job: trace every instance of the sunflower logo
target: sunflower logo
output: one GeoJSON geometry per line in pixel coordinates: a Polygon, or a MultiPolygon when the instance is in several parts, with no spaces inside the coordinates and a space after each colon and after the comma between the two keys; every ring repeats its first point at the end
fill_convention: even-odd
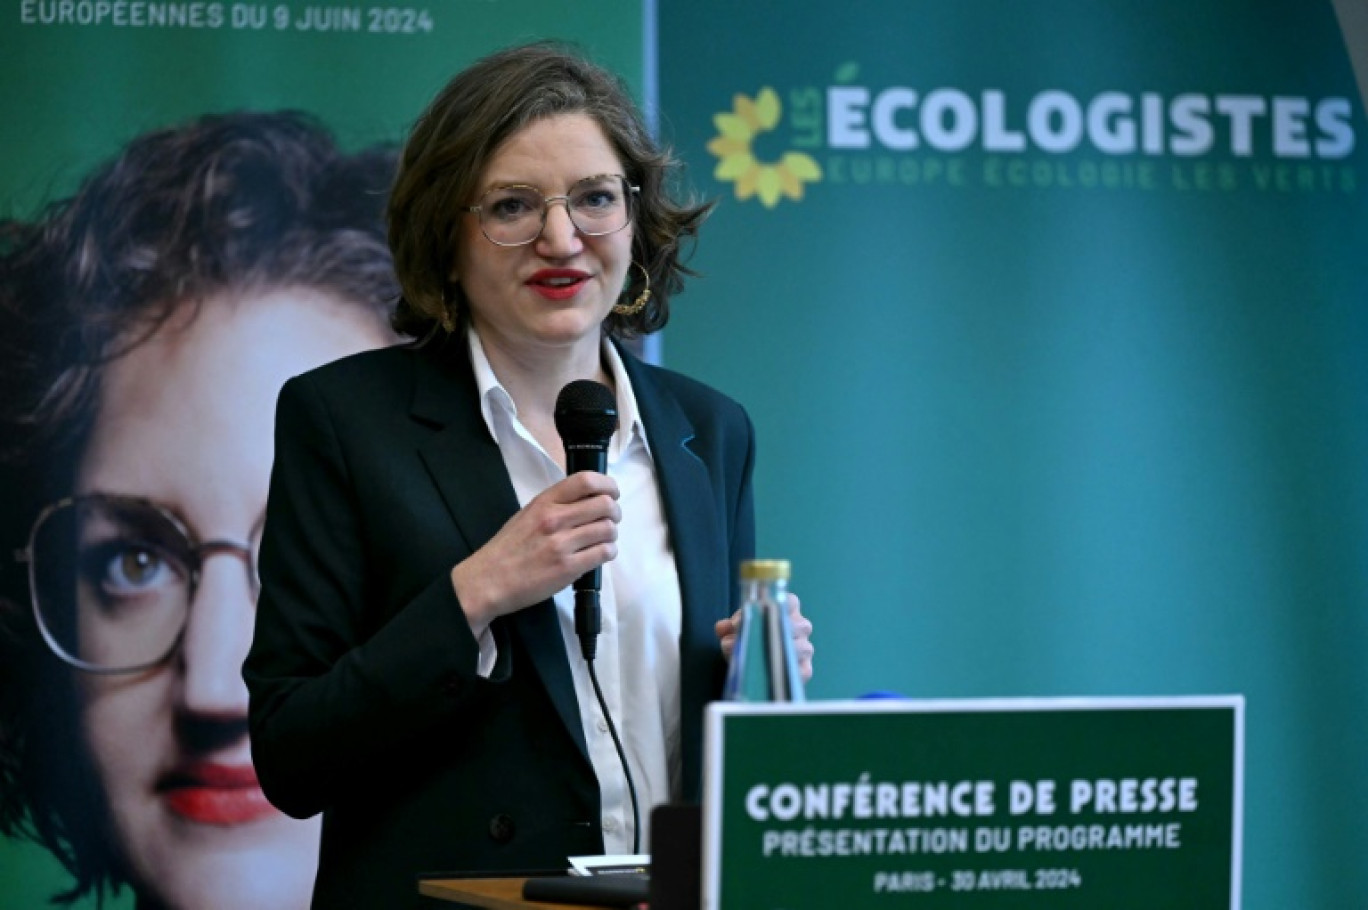
{"type": "Polygon", "coordinates": [[[713,174],[718,180],[733,181],[736,198],[742,201],[757,195],[765,207],[774,208],[784,196],[799,202],[804,196],[804,183],[819,181],[822,176],[819,164],[806,153],[786,151],[776,163],[760,162],[751,147],[757,136],[774,130],[780,121],[782,112],[781,102],[772,87],[764,87],[754,99],[737,93],[731,112],[717,113],[713,119],[719,133],[707,145],[708,150],[720,160],[713,174]]]}

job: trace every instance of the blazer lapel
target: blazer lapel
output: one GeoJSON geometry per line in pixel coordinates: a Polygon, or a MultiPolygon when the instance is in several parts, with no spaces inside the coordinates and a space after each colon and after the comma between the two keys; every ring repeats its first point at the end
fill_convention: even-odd
{"type": "MultiPolygon", "coordinates": [[[[713,627],[715,620],[729,614],[731,605],[731,570],[724,545],[725,526],[715,507],[715,493],[707,465],[690,447],[695,435],[693,425],[673,395],[661,388],[640,362],[626,352],[622,355],[648,434],[678,570],[683,611],[681,641],[681,707],[683,714],[683,730],[688,740],[693,726],[687,719],[701,716],[704,703],[718,696],[709,667],[714,666],[718,646],[713,627]]],[[[695,768],[685,767],[686,787],[696,775],[695,768]]],[[[685,756],[693,755],[686,741],[685,756]]]]}
{"type": "MultiPolygon", "coordinates": [[[[437,429],[419,448],[419,454],[468,549],[473,552],[493,537],[520,507],[498,447],[482,417],[474,375],[463,350],[450,341],[439,350],[421,353],[412,409],[412,417],[437,429]]],[[[522,640],[556,710],[587,763],[589,757],[568,660],[554,604],[549,599],[505,618],[513,633],[522,640]]]]}

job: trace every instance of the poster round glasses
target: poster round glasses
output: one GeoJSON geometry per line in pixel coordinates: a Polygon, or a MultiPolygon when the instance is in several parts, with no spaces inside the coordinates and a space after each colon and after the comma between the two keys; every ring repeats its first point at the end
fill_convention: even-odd
{"type": "Polygon", "coordinates": [[[44,508],[33,525],[26,548],[14,554],[18,561],[27,563],[33,612],[43,639],[57,657],[82,671],[111,674],[138,672],[167,662],[180,645],[205,562],[216,555],[234,556],[243,562],[253,603],[259,591],[257,560],[262,520],[258,520],[248,541],[217,539],[201,542],[178,517],[160,505],[142,498],[90,493],[60,500],[44,508]]]}

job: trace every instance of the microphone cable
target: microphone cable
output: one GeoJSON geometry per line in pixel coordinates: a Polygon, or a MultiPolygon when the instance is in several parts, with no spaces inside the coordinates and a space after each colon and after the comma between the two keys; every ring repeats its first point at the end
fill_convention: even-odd
{"type": "Polygon", "coordinates": [[[633,854],[640,854],[640,818],[637,793],[624,748],[609,710],[598,679],[593,655],[586,655],[585,660],[592,685],[622,767],[630,798],[633,827],[633,854]]]}

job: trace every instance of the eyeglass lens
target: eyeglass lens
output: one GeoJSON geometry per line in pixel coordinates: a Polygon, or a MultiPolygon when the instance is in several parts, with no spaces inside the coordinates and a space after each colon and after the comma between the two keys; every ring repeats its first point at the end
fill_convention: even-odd
{"type": "MultiPolygon", "coordinates": [[[[151,503],[131,498],[89,496],[67,501],[46,514],[35,529],[31,543],[31,573],[35,608],[49,645],[68,662],[91,669],[119,670],[144,667],[163,661],[178,644],[188,616],[203,549],[221,549],[221,543],[198,547],[172,516],[151,503]]],[[[259,534],[253,534],[248,558],[252,594],[256,592],[255,568],[259,534]]]]}
{"type": "Polygon", "coordinates": [[[522,185],[493,188],[482,197],[479,208],[482,229],[490,241],[502,245],[520,245],[534,241],[541,234],[549,205],[558,200],[564,200],[571,221],[582,234],[595,236],[613,233],[626,227],[632,217],[632,198],[625,178],[615,175],[601,175],[578,181],[565,196],[546,197],[535,188],[522,185]]]}

